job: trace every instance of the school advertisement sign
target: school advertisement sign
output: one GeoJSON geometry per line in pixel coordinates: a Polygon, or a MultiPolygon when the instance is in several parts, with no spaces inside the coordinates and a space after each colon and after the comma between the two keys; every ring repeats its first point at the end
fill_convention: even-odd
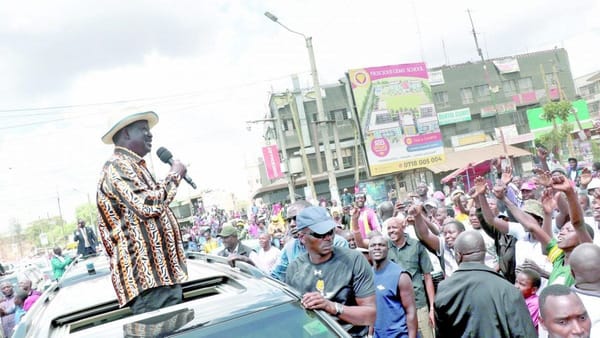
{"type": "Polygon", "coordinates": [[[348,70],[348,75],[357,108],[358,119],[367,157],[368,167],[371,175],[375,176],[424,167],[445,161],[442,137],[439,127],[438,117],[433,102],[431,89],[428,79],[428,73],[424,63],[413,63],[348,70]]]}

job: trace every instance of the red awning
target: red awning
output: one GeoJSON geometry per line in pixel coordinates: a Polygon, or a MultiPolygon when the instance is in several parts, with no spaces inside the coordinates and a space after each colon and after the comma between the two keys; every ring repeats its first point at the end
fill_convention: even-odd
{"type": "MultiPolygon", "coordinates": [[[[475,177],[484,175],[490,171],[490,160],[484,160],[474,163],[470,163],[463,167],[458,169],[441,179],[441,182],[445,184],[454,180],[458,175],[462,176],[468,182],[472,182],[475,177]]],[[[471,184],[466,184],[469,186],[471,184]]]]}

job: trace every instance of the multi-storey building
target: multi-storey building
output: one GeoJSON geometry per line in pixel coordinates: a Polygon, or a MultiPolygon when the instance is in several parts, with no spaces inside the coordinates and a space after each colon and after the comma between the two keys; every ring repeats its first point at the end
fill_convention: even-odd
{"type": "Polygon", "coordinates": [[[578,95],[587,102],[590,115],[594,118],[598,119],[600,116],[600,70],[592,73],[579,77],[575,79],[575,84],[578,95]]]}
{"type": "Polygon", "coordinates": [[[431,90],[447,154],[445,163],[378,177],[369,177],[365,169],[363,146],[357,147],[358,137],[349,89],[343,80],[336,84],[323,86],[324,106],[328,121],[318,121],[315,101],[309,92],[299,90],[296,81],[295,90],[290,93],[273,93],[270,98],[270,118],[281,128],[278,143],[284,162],[288,162],[289,174],[275,181],[270,181],[261,173],[262,186],[253,197],[261,197],[269,203],[288,199],[288,183],[290,179],[297,195],[304,195],[302,189],[306,184],[304,167],[309,166],[314,182],[316,196],[329,198],[328,184],[322,147],[318,136],[317,127],[318,123],[326,123],[330,129],[330,141],[339,188],[352,188],[357,180],[375,182],[386,191],[393,186],[399,193],[412,191],[419,181],[426,181],[434,188],[441,189],[440,181],[452,171],[463,168],[455,173],[469,175],[468,168],[473,167],[472,175],[476,173],[475,166],[482,164],[489,166],[489,158],[505,155],[511,156],[517,171],[530,169],[531,161],[529,155],[533,145],[533,134],[529,128],[528,109],[540,106],[551,100],[566,99],[572,101],[575,97],[575,88],[571,73],[567,52],[562,48],[488,60],[484,62],[470,62],[454,65],[429,68],[431,90]],[[303,165],[299,158],[304,147],[308,163],[303,165]],[[293,123],[296,115],[298,127],[293,123]]]}

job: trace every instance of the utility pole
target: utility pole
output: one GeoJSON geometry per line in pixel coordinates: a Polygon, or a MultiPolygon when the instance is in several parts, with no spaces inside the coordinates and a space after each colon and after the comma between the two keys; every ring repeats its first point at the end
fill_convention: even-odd
{"type": "MultiPolygon", "coordinates": [[[[333,162],[329,137],[329,127],[326,122],[328,120],[325,114],[316,64],[312,42],[312,37],[307,36],[302,33],[292,30],[280,22],[276,16],[269,12],[265,12],[264,15],[274,22],[278,24],[290,32],[303,37],[308,51],[315,94],[319,123],[319,127],[321,131],[322,141],[324,148],[324,152],[326,164],[326,169],[328,177],[331,200],[339,201],[340,200],[336,177],[333,162]]],[[[317,145],[315,145],[316,154],[320,157],[320,149],[317,149],[317,145]]]]}
{"type": "Polygon", "coordinates": [[[306,153],[303,136],[297,110],[295,104],[295,100],[292,100],[289,90],[286,95],[292,116],[293,122],[297,137],[300,149],[301,157],[304,169],[305,178],[306,182],[309,192],[309,196],[305,196],[306,200],[310,202],[316,201],[315,190],[314,183],[312,179],[312,174],[309,162],[306,153]]]}
{"type": "Polygon", "coordinates": [[[58,191],[57,192],[57,199],[59,215],[59,220],[61,224],[61,235],[64,236],[65,236],[64,227],[64,223],[61,209],[60,198],[58,191]]]}
{"type": "MultiPolygon", "coordinates": [[[[485,75],[485,79],[487,83],[495,114],[495,118],[498,119],[497,115],[498,113],[495,96],[495,88],[492,88],[491,81],[487,67],[486,62],[481,49],[478,42],[477,35],[472,18],[471,13],[469,8],[467,11],[472,28],[472,32],[477,51],[480,58],[482,62],[485,75]]],[[[507,159],[512,162],[508,156],[508,151],[503,131],[502,126],[498,126],[498,128],[504,153],[507,159]]],[[[511,162],[511,168],[512,164],[511,162]]]]}

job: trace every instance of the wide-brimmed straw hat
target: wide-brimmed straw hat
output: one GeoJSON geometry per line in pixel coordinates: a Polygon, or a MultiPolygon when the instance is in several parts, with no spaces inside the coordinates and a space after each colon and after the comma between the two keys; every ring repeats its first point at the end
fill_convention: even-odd
{"type": "Polygon", "coordinates": [[[152,111],[148,111],[137,108],[126,108],[110,116],[108,125],[111,127],[101,138],[104,144],[113,144],[113,136],[121,129],[135,122],[144,120],[148,122],[149,129],[153,127],[157,124],[159,119],[157,114],[152,111]]]}

